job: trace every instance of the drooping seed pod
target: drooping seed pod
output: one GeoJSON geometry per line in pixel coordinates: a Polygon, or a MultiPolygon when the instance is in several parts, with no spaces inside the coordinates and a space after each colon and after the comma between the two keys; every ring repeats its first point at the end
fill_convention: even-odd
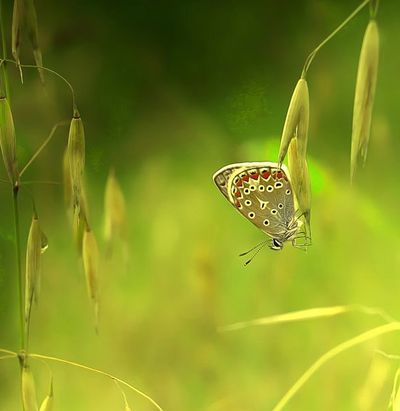
{"type": "Polygon", "coordinates": [[[379,34],[377,24],[375,20],[371,20],[367,27],[364,37],[359,60],[355,94],[353,114],[351,153],[350,178],[353,182],[356,168],[358,155],[361,154],[365,163],[370,135],[372,112],[376,87],[379,55],[379,34]]]}
{"type": "Polygon", "coordinates": [[[4,96],[0,96],[0,145],[5,166],[10,182],[14,185],[19,182],[19,172],[17,160],[16,145],[16,136],[12,113],[8,101],[4,96]]]}
{"type": "Polygon", "coordinates": [[[53,379],[51,379],[50,388],[49,394],[46,396],[42,403],[39,411],[53,411],[54,409],[54,402],[53,383],[53,379]]]}
{"type": "Polygon", "coordinates": [[[99,287],[99,258],[97,242],[94,234],[87,224],[84,228],[82,249],[84,268],[87,286],[88,294],[91,301],[93,305],[95,313],[96,327],[97,328],[98,307],[99,287]]]}
{"type": "Polygon", "coordinates": [[[74,205],[78,205],[81,201],[83,181],[85,162],[85,140],[83,123],[81,117],[74,117],[71,122],[69,133],[68,146],[68,152],[73,198],[74,205]]]}
{"type": "Polygon", "coordinates": [[[310,231],[311,203],[311,188],[309,172],[307,162],[306,160],[301,160],[298,151],[298,139],[296,137],[291,140],[288,151],[288,167],[292,185],[298,204],[300,214],[304,215],[307,225],[308,230],[310,231]],[[303,167],[300,167],[300,161],[303,161],[303,167]]]}
{"type": "Polygon", "coordinates": [[[71,208],[73,203],[72,202],[72,196],[71,175],[69,161],[68,149],[66,148],[64,152],[63,159],[63,178],[64,194],[65,206],[68,212],[71,208]]]}
{"type": "MultiPolygon", "coordinates": [[[[282,134],[278,158],[278,163],[282,164],[287,152],[291,140],[296,136],[297,138],[297,149],[299,161],[299,169],[302,177],[302,170],[306,155],[308,136],[309,114],[309,94],[307,82],[306,80],[302,78],[298,82],[293,93],[288,109],[282,134]]],[[[301,176],[299,183],[302,184],[302,178],[301,176]]]]}
{"type": "Polygon", "coordinates": [[[105,212],[104,231],[104,235],[108,250],[111,250],[113,242],[115,242],[115,238],[118,234],[124,242],[127,240],[127,221],[126,204],[124,196],[119,183],[115,176],[115,171],[111,169],[106,183],[105,196],[105,212]]]}
{"type": "Polygon", "coordinates": [[[20,46],[22,34],[23,7],[22,0],[14,0],[13,12],[12,27],[12,54],[17,64],[19,61],[20,46]]]}
{"type": "Polygon", "coordinates": [[[21,379],[22,383],[22,398],[24,409],[26,411],[38,411],[38,408],[36,394],[35,384],[33,375],[30,370],[29,366],[26,364],[23,366],[21,379]]]}
{"type": "Polygon", "coordinates": [[[82,246],[84,229],[86,217],[84,212],[84,208],[82,206],[82,202],[80,206],[74,206],[73,211],[73,234],[75,246],[79,256],[82,255],[82,246]]]}
{"type": "Polygon", "coordinates": [[[83,238],[83,259],[89,297],[94,300],[98,298],[99,282],[99,276],[98,253],[98,249],[97,242],[95,236],[93,232],[90,228],[86,226],[84,231],[83,238]]]}
{"type": "Polygon", "coordinates": [[[41,253],[42,247],[42,234],[37,216],[35,212],[32,219],[28,238],[26,256],[26,271],[25,294],[25,320],[28,325],[30,317],[33,301],[33,297],[37,303],[39,297],[40,289],[41,253]]]}
{"type": "Polygon", "coordinates": [[[38,30],[37,15],[35,6],[33,0],[23,0],[25,10],[27,33],[28,31],[28,36],[32,45],[35,61],[38,68],[39,75],[43,84],[44,84],[44,75],[42,67],[43,67],[42,56],[41,49],[40,51],[38,40],[38,30]]]}

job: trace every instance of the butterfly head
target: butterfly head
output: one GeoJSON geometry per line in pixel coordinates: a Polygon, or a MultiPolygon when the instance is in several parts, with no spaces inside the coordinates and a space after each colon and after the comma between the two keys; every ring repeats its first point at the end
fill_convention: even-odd
{"type": "Polygon", "coordinates": [[[275,238],[273,238],[269,247],[270,249],[275,250],[277,251],[282,249],[283,247],[283,242],[275,238]]]}

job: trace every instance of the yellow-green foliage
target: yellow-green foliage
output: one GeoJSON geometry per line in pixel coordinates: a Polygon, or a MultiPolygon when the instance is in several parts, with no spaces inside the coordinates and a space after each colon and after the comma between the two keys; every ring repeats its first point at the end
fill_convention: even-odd
{"type": "Polygon", "coordinates": [[[3,95],[0,99],[0,145],[5,166],[10,182],[14,184],[19,181],[19,172],[17,160],[16,143],[16,137],[14,123],[12,114],[8,100],[3,95]]]}

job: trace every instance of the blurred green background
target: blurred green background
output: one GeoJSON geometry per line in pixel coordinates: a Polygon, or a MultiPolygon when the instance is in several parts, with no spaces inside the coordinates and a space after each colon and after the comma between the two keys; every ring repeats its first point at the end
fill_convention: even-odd
{"type": "MultiPolygon", "coordinates": [[[[62,186],[32,185],[42,226],[49,239],[49,249],[43,257],[41,301],[32,318],[30,351],[76,361],[113,373],[150,395],[167,411],[269,411],[297,379],[318,357],[337,344],[384,322],[380,318],[357,313],[329,319],[266,327],[255,327],[223,334],[216,332],[218,326],[307,308],[354,303],[380,307],[400,319],[399,152],[399,2],[382,0],[378,15],[381,43],[379,73],[367,167],[359,169],[355,186],[349,186],[350,135],[357,63],[368,16],[367,8],[337,35],[316,57],[308,76],[311,114],[308,151],[313,193],[312,224],[314,244],[306,254],[287,245],[281,253],[264,249],[247,268],[238,256],[266,237],[238,215],[213,185],[212,174],[226,164],[244,161],[276,161],[279,139],[289,101],[307,55],[358,6],[359,1],[151,1],[36,1],[44,64],[68,78],[75,90],[86,133],[87,155],[86,180],[92,227],[99,240],[101,253],[100,335],[96,336],[82,268],[75,251],[70,224],[65,213],[62,186]],[[124,264],[122,250],[117,247],[111,259],[106,259],[102,239],[105,183],[110,167],[114,167],[128,203],[130,264],[124,264]]],[[[400,355],[400,337],[393,334],[346,352],[319,371],[290,403],[287,410],[386,410],[398,362],[378,357],[375,348],[400,355]]],[[[21,86],[16,69],[9,64],[11,101],[17,133],[20,164],[25,164],[58,121],[72,118],[70,90],[58,79],[46,73],[46,93],[41,86],[36,70],[24,69],[25,83],[21,86]]],[[[124,403],[118,387],[109,379],[61,364],[49,363],[53,372],[57,410],[124,410],[124,403]]],[[[18,351],[19,342],[11,196],[9,187],[0,184],[0,347],[18,351]]],[[[24,179],[62,181],[61,160],[69,132],[63,127],[26,173],[24,179]]],[[[0,410],[21,410],[18,361],[0,361],[0,410]]],[[[21,191],[21,231],[24,256],[32,206],[27,192],[21,191]]],[[[32,361],[39,401],[46,395],[49,379],[45,365],[32,361]]],[[[153,406],[133,392],[126,392],[132,410],[155,410],[153,406]]],[[[12,1],[3,2],[6,33],[10,45],[12,1]]],[[[26,35],[22,42],[21,62],[32,63],[31,48],[26,35]]],[[[1,178],[7,178],[2,165],[1,178]]]]}

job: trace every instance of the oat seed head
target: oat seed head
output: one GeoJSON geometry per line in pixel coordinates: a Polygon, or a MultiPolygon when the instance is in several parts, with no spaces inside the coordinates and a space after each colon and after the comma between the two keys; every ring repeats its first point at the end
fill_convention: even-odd
{"type": "Polygon", "coordinates": [[[21,31],[22,26],[23,14],[22,0],[14,0],[13,12],[12,27],[12,54],[17,63],[19,62],[19,58],[21,38],[22,30],[21,31]]]}
{"type": "Polygon", "coordinates": [[[294,190],[300,213],[304,213],[308,228],[310,229],[311,198],[311,188],[309,172],[306,159],[302,160],[298,152],[298,139],[296,137],[291,140],[288,151],[288,167],[293,189],[294,190]],[[302,162],[303,167],[300,166],[302,162]]]}
{"type": "Polygon", "coordinates": [[[80,204],[73,207],[73,234],[75,246],[79,256],[82,255],[82,248],[83,236],[86,219],[85,208],[84,203],[82,200],[80,204]]]}
{"type": "Polygon", "coordinates": [[[69,133],[68,146],[68,152],[70,171],[72,191],[73,193],[73,204],[78,206],[81,201],[85,161],[85,140],[83,123],[80,117],[76,118],[74,117],[71,122],[69,133]]]}
{"type": "Polygon", "coordinates": [[[42,403],[39,411],[53,411],[54,409],[54,396],[52,395],[47,395],[43,401],[43,403],[42,403]]]}
{"type": "Polygon", "coordinates": [[[115,240],[116,235],[119,235],[125,242],[127,238],[127,221],[126,204],[124,196],[119,183],[115,176],[115,171],[111,169],[106,183],[105,196],[105,210],[104,233],[105,240],[109,247],[115,240]]]}
{"type": "MultiPolygon", "coordinates": [[[[293,137],[297,136],[297,148],[299,160],[299,168],[302,172],[304,162],[306,155],[308,136],[309,112],[309,95],[307,81],[302,78],[298,82],[293,93],[289,106],[283,130],[282,135],[278,158],[278,163],[282,163],[286,155],[290,142],[293,137]]],[[[300,174],[300,182],[301,184],[302,174],[300,174]]]]}
{"type": "Polygon", "coordinates": [[[26,28],[27,26],[28,36],[32,45],[35,61],[38,68],[39,75],[44,86],[44,73],[41,67],[43,66],[41,50],[40,51],[38,40],[38,30],[37,15],[35,6],[33,0],[23,0],[25,10],[26,28]]]}
{"type": "Polygon", "coordinates": [[[98,259],[99,259],[97,242],[95,236],[93,232],[90,228],[86,226],[84,230],[83,237],[83,243],[82,247],[83,253],[83,260],[88,292],[90,299],[96,300],[98,296],[99,286],[99,268],[98,259]]]}
{"type": "Polygon", "coordinates": [[[22,398],[23,404],[25,411],[38,411],[38,408],[36,394],[35,384],[33,375],[30,370],[29,365],[25,364],[22,369],[22,374],[21,378],[22,386],[22,398]]]}
{"type": "Polygon", "coordinates": [[[0,145],[5,166],[10,182],[14,185],[19,182],[19,170],[17,161],[16,144],[16,136],[12,113],[7,99],[2,95],[0,98],[0,145]]]}
{"type": "Polygon", "coordinates": [[[39,411],[53,411],[54,409],[54,403],[53,384],[53,380],[51,379],[50,389],[49,393],[45,398],[42,403],[39,411]]]}
{"type": "Polygon", "coordinates": [[[372,113],[376,86],[378,68],[379,52],[379,34],[377,24],[375,20],[370,20],[365,33],[363,41],[359,60],[356,85],[354,102],[352,131],[350,177],[353,182],[355,174],[359,153],[362,157],[365,164],[366,159],[370,134],[372,113]]]}
{"type": "Polygon", "coordinates": [[[40,282],[42,239],[42,235],[39,222],[37,216],[34,214],[32,219],[28,238],[26,256],[26,271],[25,294],[25,318],[26,324],[29,324],[30,316],[34,297],[36,304],[38,301],[40,290],[40,282]]]}
{"type": "Polygon", "coordinates": [[[68,212],[71,208],[73,203],[72,200],[72,196],[71,175],[69,161],[68,149],[66,148],[64,152],[63,159],[63,180],[64,194],[65,206],[68,212]]]}
{"type": "Polygon", "coordinates": [[[82,251],[84,268],[87,286],[88,294],[94,309],[96,332],[98,328],[98,311],[99,289],[99,256],[97,242],[94,234],[92,230],[86,225],[84,230],[83,237],[82,251]]]}

